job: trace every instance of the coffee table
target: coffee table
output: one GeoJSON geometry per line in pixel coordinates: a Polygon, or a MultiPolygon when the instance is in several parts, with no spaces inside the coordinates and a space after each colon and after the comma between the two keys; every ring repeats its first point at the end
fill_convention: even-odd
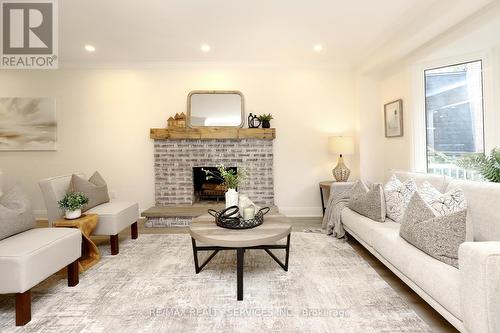
{"type": "Polygon", "coordinates": [[[243,300],[243,276],[244,254],[246,250],[264,250],[286,271],[288,271],[289,254],[290,244],[290,237],[292,228],[287,218],[282,215],[276,215],[266,216],[263,224],[255,228],[238,230],[222,228],[216,225],[212,216],[206,214],[194,219],[189,229],[192,241],[195,269],[196,274],[200,273],[201,271],[219,251],[226,250],[236,250],[237,256],[237,301],[243,300]],[[206,251],[213,251],[200,266],[198,259],[198,252],[203,252],[206,251]],[[280,261],[272,251],[278,249],[285,249],[285,262],[280,261]],[[276,244],[277,241],[286,238],[286,244],[276,244]],[[198,246],[197,241],[204,244],[198,246]]]}

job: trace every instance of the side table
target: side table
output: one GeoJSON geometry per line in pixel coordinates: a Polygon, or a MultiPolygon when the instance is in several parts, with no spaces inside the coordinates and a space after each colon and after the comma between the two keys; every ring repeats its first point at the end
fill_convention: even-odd
{"type": "Polygon", "coordinates": [[[95,229],[97,225],[99,218],[97,214],[83,214],[80,218],[71,220],[64,219],[60,219],[53,221],[52,226],[55,227],[62,227],[77,228],[81,230],[82,234],[82,255],[78,262],[79,266],[79,271],[81,272],[85,271],[97,263],[100,259],[100,253],[97,247],[90,238],[90,236],[95,229]]]}
{"type": "Polygon", "coordinates": [[[321,181],[319,184],[321,199],[323,214],[324,216],[326,209],[325,203],[327,203],[330,195],[331,189],[331,185],[336,181],[332,180],[328,180],[330,181],[321,181]]]}

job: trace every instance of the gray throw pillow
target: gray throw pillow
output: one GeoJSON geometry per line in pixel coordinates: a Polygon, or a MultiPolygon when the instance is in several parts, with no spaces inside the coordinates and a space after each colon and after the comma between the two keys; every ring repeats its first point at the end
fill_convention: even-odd
{"type": "Polygon", "coordinates": [[[96,171],[88,181],[85,179],[77,175],[72,175],[70,186],[70,191],[75,192],[80,192],[84,194],[89,198],[89,202],[82,209],[83,213],[88,210],[103,203],[106,203],[110,201],[107,185],[105,181],[100,174],[96,171]]]}
{"type": "Polygon", "coordinates": [[[386,206],[382,184],[375,184],[368,186],[360,180],[353,187],[348,207],[354,211],[373,220],[384,223],[386,215],[386,206]]]}
{"type": "Polygon", "coordinates": [[[465,242],[466,238],[466,210],[462,210],[450,213],[446,215],[441,215],[432,208],[422,197],[417,191],[412,197],[404,215],[400,230],[400,236],[414,246],[436,259],[458,268],[458,249],[461,243],[465,242]]]}
{"type": "Polygon", "coordinates": [[[31,204],[29,199],[22,189],[18,186],[15,186],[5,193],[0,199],[0,240],[22,232],[36,227],[36,222],[31,208],[31,204]]]}

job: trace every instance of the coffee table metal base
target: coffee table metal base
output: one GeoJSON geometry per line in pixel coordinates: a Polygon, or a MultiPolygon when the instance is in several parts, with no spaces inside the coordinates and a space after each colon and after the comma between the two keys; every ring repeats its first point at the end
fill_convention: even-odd
{"type": "Polygon", "coordinates": [[[288,234],[286,245],[264,245],[248,247],[232,247],[210,246],[197,246],[195,238],[192,238],[192,243],[194,259],[195,269],[196,274],[200,273],[203,268],[212,260],[219,251],[230,250],[236,250],[237,254],[237,300],[239,301],[243,300],[243,276],[244,256],[245,250],[253,250],[260,249],[266,251],[271,257],[275,261],[286,271],[288,271],[290,240],[291,234],[288,234]],[[198,252],[202,252],[205,251],[213,251],[203,263],[199,266],[198,256],[198,252]],[[276,256],[271,250],[275,250],[276,249],[282,249],[286,250],[284,263],[279,259],[276,256]]]}

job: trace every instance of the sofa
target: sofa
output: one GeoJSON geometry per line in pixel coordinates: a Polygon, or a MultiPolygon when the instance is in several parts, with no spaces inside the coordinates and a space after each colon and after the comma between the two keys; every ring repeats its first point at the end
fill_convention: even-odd
{"type": "Polygon", "coordinates": [[[394,171],[393,173],[402,181],[413,178],[419,187],[426,181],[443,193],[459,187],[464,191],[468,205],[467,212],[467,241],[461,244],[459,250],[459,268],[448,265],[424,253],[403,239],[399,234],[400,224],[388,219],[382,223],[374,221],[355,212],[347,207],[342,210],[341,219],[344,229],[393,272],[455,327],[461,332],[484,333],[500,332],[500,184],[459,180],[452,179],[444,176],[394,171]]]}
{"type": "MultiPolygon", "coordinates": [[[[139,218],[139,208],[137,203],[122,201],[111,198],[110,202],[101,204],[86,211],[86,213],[99,215],[99,223],[94,231],[94,235],[102,235],[110,237],[111,254],[115,255],[119,253],[119,245],[118,234],[127,227],[131,227],[131,239],[137,239],[138,235],[138,227],[137,222],[139,218]]],[[[44,179],[39,182],[47,210],[48,221],[50,225],[54,221],[63,217],[64,213],[58,206],[58,201],[63,198],[69,189],[72,175],[65,175],[63,176],[53,177],[44,179]]],[[[85,174],[76,174],[78,175],[85,178],[85,174]]]]}

